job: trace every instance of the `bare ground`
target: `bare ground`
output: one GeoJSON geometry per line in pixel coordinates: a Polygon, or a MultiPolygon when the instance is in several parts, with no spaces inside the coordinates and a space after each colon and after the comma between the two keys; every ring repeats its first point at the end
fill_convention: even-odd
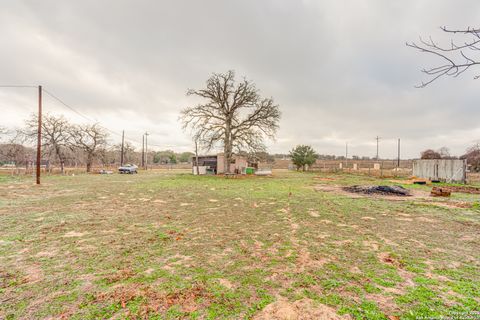
{"type": "Polygon", "coordinates": [[[215,177],[196,177],[169,172],[152,172],[135,176],[100,176],[50,177],[38,188],[29,179],[4,180],[0,185],[0,318],[60,318],[85,319],[108,318],[220,318],[295,319],[390,318],[449,315],[458,312],[468,313],[479,308],[480,277],[479,236],[480,216],[474,196],[441,200],[428,198],[428,188],[407,186],[414,193],[413,197],[374,197],[347,193],[340,187],[355,184],[386,183],[382,180],[348,175],[282,173],[270,178],[227,180],[215,177]]]}

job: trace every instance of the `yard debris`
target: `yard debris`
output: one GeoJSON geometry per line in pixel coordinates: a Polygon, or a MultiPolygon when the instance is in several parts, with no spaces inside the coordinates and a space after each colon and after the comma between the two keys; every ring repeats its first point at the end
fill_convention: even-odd
{"type": "Polygon", "coordinates": [[[451,191],[448,190],[448,189],[440,187],[433,187],[431,191],[431,196],[438,197],[450,197],[451,195],[451,191]]]}
{"type": "Polygon", "coordinates": [[[460,193],[476,194],[480,194],[480,187],[466,186],[442,186],[441,189],[445,191],[460,193]]]}
{"type": "Polygon", "coordinates": [[[118,270],[118,271],[112,274],[110,274],[104,277],[104,280],[109,284],[113,284],[113,283],[122,281],[133,277],[135,274],[133,271],[133,270],[127,268],[127,269],[118,270]]]}
{"type": "Polygon", "coordinates": [[[272,170],[270,169],[260,169],[256,171],[255,170],[255,175],[260,176],[271,176],[272,174],[272,170]]]}
{"type": "Polygon", "coordinates": [[[412,182],[414,183],[412,184],[422,185],[426,185],[427,183],[427,181],[423,180],[417,180],[412,182]]]}
{"type": "Polygon", "coordinates": [[[389,195],[402,196],[411,196],[410,191],[400,186],[389,186],[383,185],[365,186],[355,185],[348,187],[344,187],[343,190],[354,193],[371,194],[389,195]]]}

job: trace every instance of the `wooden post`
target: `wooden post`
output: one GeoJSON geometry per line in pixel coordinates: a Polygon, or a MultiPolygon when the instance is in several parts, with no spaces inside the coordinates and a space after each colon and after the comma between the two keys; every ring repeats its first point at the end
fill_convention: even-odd
{"type": "Polygon", "coordinates": [[[196,171],[197,175],[199,175],[198,158],[198,141],[199,140],[195,139],[195,161],[196,171]]]}
{"type": "Polygon", "coordinates": [[[38,86],[38,120],[37,141],[37,154],[36,175],[36,184],[41,184],[40,180],[41,152],[41,146],[42,124],[42,86],[38,86]]]}
{"type": "Polygon", "coordinates": [[[120,166],[123,166],[124,158],[124,129],[122,132],[122,138],[121,153],[121,159],[120,163],[121,162],[120,166]]]}
{"type": "Polygon", "coordinates": [[[400,168],[400,137],[398,140],[398,150],[397,163],[397,167],[400,168]]]}
{"type": "Polygon", "coordinates": [[[145,166],[145,135],[142,135],[142,160],[141,158],[142,163],[142,167],[144,170],[145,166]]]}
{"type": "Polygon", "coordinates": [[[148,141],[147,139],[149,134],[148,133],[147,131],[145,134],[145,170],[148,170],[148,145],[147,141],[148,141]]]}

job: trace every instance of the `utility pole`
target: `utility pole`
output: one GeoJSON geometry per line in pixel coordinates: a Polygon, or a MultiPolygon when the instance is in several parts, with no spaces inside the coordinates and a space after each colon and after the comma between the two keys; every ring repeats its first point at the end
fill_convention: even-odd
{"type": "Polygon", "coordinates": [[[124,158],[124,129],[122,132],[122,138],[121,153],[121,164],[119,165],[123,166],[124,158]]]}
{"type": "Polygon", "coordinates": [[[198,158],[198,138],[195,138],[195,160],[196,174],[199,175],[198,158]]]}
{"type": "Polygon", "coordinates": [[[346,142],[346,149],[345,153],[346,165],[346,169],[348,165],[348,142],[346,142]]]}
{"type": "Polygon", "coordinates": [[[398,138],[398,148],[397,163],[397,167],[400,167],[400,138],[398,138]]]}
{"type": "Polygon", "coordinates": [[[142,135],[142,160],[141,158],[142,164],[142,168],[145,168],[145,135],[142,135]]]}
{"type": "Polygon", "coordinates": [[[41,154],[41,146],[42,124],[42,86],[38,86],[38,120],[37,141],[37,154],[36,175],[36,184],[40,184],[40,176],[41,154]]]}
{"type": "Polygon", "coordinates": [[[147,139],[149,134],[148,133],[147,131],[145,134],[145,170],[149,169],[148,168],[148,148],[147,139]]]}
{"type": "Polygon", "coordinates": [[[378,135],[376,138],[376,160],[380,159],[379,158],[379,142],[380,138],[378,135]]]}

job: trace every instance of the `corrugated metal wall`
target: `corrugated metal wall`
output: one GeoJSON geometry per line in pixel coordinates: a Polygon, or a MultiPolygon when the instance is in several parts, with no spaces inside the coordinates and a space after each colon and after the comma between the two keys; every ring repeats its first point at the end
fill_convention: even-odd
{"type": "Polygon", "coordinates": [[[438,180],[452,182],[460,182],[464,183],[466,179],[466,164],[465,160],[447,159],[423,159],[419,160],[413,160],[413,175],[420,178],[438,180]]]}

